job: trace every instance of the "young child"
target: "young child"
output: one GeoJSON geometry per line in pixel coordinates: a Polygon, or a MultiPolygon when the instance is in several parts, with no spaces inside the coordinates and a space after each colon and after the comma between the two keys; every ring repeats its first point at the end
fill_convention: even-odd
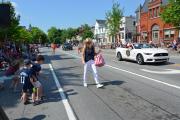
{"type": "Polygon", "coordinates": [[[32,64],[31,70],[34,80],[34,86],[37,90],[36,94],[37,96],[37,101],[43,100],[42,99],[43,93],[43,89],[42,85],[38,79],[39,74],[41,70],[41,64],[43,64],[45,59],[44,58],[42,55],[38,55],[34,64],[32,64]]]}
{"type": "Polygon", "coordinates": [[[29,59],[25,59],[27,60],[24,60],[24,66],[22,70],[20,72],[20,78],[21,82],[23,85],[22,91],[23,93],[21,98],[23,101],[24,105],[30,104],[29,103],[29,102],[27,98],[27,93],[30,92],[28,93],[32,94],[32,100],[35,105],[36,103],[35,98],[35,94],[33,92],[33,86],[34,82],[32,76],[31,69],[30,71],[31,65],[31,61],[29,59]]]}

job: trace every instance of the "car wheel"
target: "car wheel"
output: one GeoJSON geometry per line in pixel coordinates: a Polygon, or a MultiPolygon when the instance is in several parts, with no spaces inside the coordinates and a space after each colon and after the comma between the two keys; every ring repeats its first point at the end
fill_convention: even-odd
{"type": "Polygon", "coordinates": [[[119,53],[118,51],[117,56],[118,61],[122,61],[122,56],[120,52],[119,53]]]}
{"type": "Polygon", "coordinates": [[[144,64],[144,60],[142,55],[140,53],[137,57],[137,62],[139,65],[143,65],[144,64]]]}

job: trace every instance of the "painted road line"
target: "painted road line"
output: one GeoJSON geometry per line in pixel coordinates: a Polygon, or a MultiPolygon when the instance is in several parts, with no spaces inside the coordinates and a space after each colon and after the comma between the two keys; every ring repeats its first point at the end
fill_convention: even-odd
{"type": "Polygon", "coordinates": [[[144,76],[136,73],[125,70],[115,67],[114,67],[110,65],[105,65],[108,67],[121,71],[134,75],[147,79],[151,81],[152,81],[166,85],[170,87],[177,88],[175,89],[180,89],[180,86],[178,86],[164,82],[163,82],[159,80],[154,79],[149,77],[144,76]]]}
{"type": "MultiPolygon", "coordinates": [[[[170,83],[163,82],[159,80],[157,80],[152,78],[144,76],[130,71],[127,71],[128,70],[120,69],[120,68],[114,67],[110,65],[105,65],[106,67],[112,68],[124,72],[131,74],[133,75],[144,78],[154,82],[161,83],[161,84],[178,89],[180,90],[180,86],[174,85],[173,84],[169,84],[170,83]]],[[[68,53],[67,54],[68,54],[75,57],[75,58],[81,58],[81,57],[68,53]]],[[[66,54],[66,53],[65,53],[66,54]]]]}
{"type": "Polygon", "coordinates": [[[163,71],[157,71],[144,69],[141,69],[141,71],[152,73],[157,74],[167,74],[165,75],[170,74],[180,74],[180,70],[172,69],[166,69],[163,71]]]}
{"type": "Polygon", "coordinates": [[[59,82],[57,77],[51,64],[49,64],[49,66],[53,76],[55,82],[59,92],[62,99],[62,101],[66,110],[69,120],[77,120],[77,119],[68,101],[64,93],[64,91],[60,83],[59,82]]]}

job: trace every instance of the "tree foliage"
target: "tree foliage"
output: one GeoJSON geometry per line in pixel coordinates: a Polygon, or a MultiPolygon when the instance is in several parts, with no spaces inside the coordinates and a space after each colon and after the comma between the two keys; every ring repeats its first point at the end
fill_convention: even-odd
{"type": "Polygon", "coordinates": [[[15,12],[15,8],[13,6],[10,2],[5,2],[7,3],[0,3],[1,4],[8,4],[10,7],[10,21],[11,21],[9,26],[6,28],[0,28],[0,39],[2,40],[9,39],[7,40],[12,40],[13,36],[18,32],[19,28],[18,29],[20,18],[20,16],[17,16],[15,12]]]}
{"type": "Polygon", "coordinates": [[[46,43],[48,40],[47,36],[40,28],[36,27],[31,27],[31,30],[30,30],[32,37],[32,41],[30,42],[35,43],[46,43]]]}
{"type": "Polygon", "coordinates": [[[180,0],[169,0],[169,4],[167,6],[163,6],[162,8],[163,10],[161,14],[160,15],[163,20],[167,23],[173,24],[173,25],[179,29],[180,29],[180,0]]]}
{"type": "Polygon", "coordinates": [[[59,43],[57,44],[62,43],[61,36],[62,38],[62,30],[58,29],[55,27],[51,27],[48,31],[48,37],[51,43],[59,43]]]}
{"type": "Polygon", "coordinates": [[[82,25],[81,29],[83,30],[81,31],[80,35],[84,41],[86,38],[93,38],[94,36],[94,35],[91,28],[88,24],[84,24],[86,25],[82,25]]]}
{"type": "Polygon", "coordinates": [[[120,5],[117,1],[116,3],[113,3],[112,10],[108,11],[106,14],[107,25],[109,34],[112,36],[116,36],[119,32],[120,28],[120,26],[122,23],[121,18],[122,20],[123,15],[123,11],[120,7],[120,5]]]}
{"type": "Polygon", "coordinates": [[[76,38],[77,33],[77,29],[73,28],[69,28],[66,30],[67,34],[67,39],[71,39],[70,40],[74,38],[76,38]]]}

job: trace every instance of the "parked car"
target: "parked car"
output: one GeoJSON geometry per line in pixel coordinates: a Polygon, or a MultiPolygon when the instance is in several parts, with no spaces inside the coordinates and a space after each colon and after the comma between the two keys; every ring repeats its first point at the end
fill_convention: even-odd
{"type": "Polygon", "coordinates": [[[73,46],[69,43],[66,43],[62,45],[62,49],[66,51],[67,50],[73,50],[73,46]]]}
{"type": "Polygon", "coordinates": [[[155,48],[152,46],[148,44],[144,44],[134,43],[129,46],[129,48],[125,48],[124,46],[124,48],[120,47],[116,48],[116,56],[119,61],[124,60],[122,59],[134,60],[132,61],[137,61],[138,64],[141,65],[145,63],[152,63],[163,62],[165,63],[169,61],[169,55],[167,50],[159,48],[155,48]]]}

